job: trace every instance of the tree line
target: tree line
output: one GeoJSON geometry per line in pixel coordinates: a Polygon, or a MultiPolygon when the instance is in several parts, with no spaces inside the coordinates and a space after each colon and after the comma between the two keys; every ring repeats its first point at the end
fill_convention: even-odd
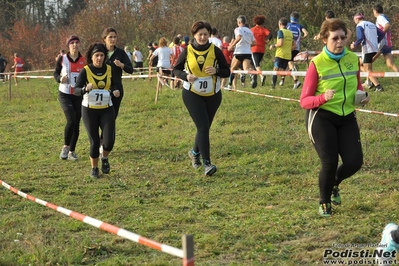
{"type": "MultiPolygon", "coordinates": [[[[245,15],[252,27],[252,18],[258,14],[264,14],[267,18],[266,27],[273,33],[278,30],[277,22],[282,17],[289,17],[291,12],[296,11],[301,14],[300,22],[309,32],[311,36],[316,35],[323,20],[325,11],[332,10],[341,18],[347,22],[349,28],[354,30],[355,26],[352,19],[354,14],[359,11],[363,11],[367,20],[374,22],[372,6],[378,2],[367,0],[332,0],[328,1],[320,0],[254,0],[250,1],[234,0],[192,0],[188,1],[174,0],[27,0],[2,0],[0,6],[2,14],[0,18],[0,52],[7,60],[12,62],[12,56],[16,51],[25,61],[26,70],[33,69],[46,69],[54,67],[54,59],[60,49],[66,49],[65,41],[70,34],[77,34],[80,38],[82,43],[81,50],[84,54],[88,45],[94,42],[101,42],[101,33],[105,27],[112,27],[116,29],[118,34],[118,47],[138,45],[143,53],[147,54],[147,42],[156,41],[161,37],[165,37],[171,41],[176,34],[190,35],[190,27],[194,21],[204,19],[210,22],[212,26],[217,28],[221,37],[227,35],[232,36],[238,15],[245,15]]],[[[393,28],[393,39],[394,45],[399,46],[398,34],[399,10],[399,4],[397,0],[380,0],[379,4],[383,5],[385,14],[389,17],[393,28]]],[[[303,41],[303,49],[316,50],[321,50],[321,43],[309,38],[303,41]]]]}

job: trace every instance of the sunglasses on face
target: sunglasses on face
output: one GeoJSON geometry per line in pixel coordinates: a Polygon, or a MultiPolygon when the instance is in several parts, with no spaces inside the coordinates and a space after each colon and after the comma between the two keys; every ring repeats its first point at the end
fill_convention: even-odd
{"type": "Polygon", "coordinates": [[[335,41],[335,42],[339,40],[344,41],[347,39],[347,36],[336,36],[332,38],[329,39],[334,41],[335,41]]]}

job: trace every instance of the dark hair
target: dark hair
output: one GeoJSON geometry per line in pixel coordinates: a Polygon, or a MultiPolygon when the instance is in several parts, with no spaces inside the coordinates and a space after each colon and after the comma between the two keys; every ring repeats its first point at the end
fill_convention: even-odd
{"type": "Polygon", "coordinates": [[[200,20],[198,21],[197,21],[192,24],[191,31],[192,35],[194,35],[200,30],[205,28],[209,33],[210,35],[212,31],[212,28],[210,24],[206,21],[204,20],[200,20]]]}
{"type": "Polygon", "coordinates": [[[279,24],[280,22],[283,26],[287,26],[288,22],[289,22],[287,18],[284,17],[279,19],[279,24]]]}
{"type": "Polygon", "coordinates": [[[325,20],[322,24],[320,30],[320,40],[323,40],[328,38],[330,34],[331,31],[342,30],[346,33],[344,34],[347,35],[347,28],[346,24],[343,20],[336,18],[331,18],[333,19],[325,20]]]}
{"type": "Polygon", "coordinates": [[[211,35],[216,35],[218,32],[216,28],[214,27],[213,26],[211,33],[213,34],[211,35]]]}
{"type": "Polygon", "coordinates": [[[291,17],[295,19],[297,22],[299,20],[300,16],[301,15],[297,12],[295,11],[291,13],[290,16],[291,17]]]}
{"type": "Polygon", "coordinates": [[[110,27],[108,27],[104,29],[101,36],[103,40],[107,37],[110,32],[114,32],[117,36],[117,32],[114,28],[110,27]]]}
{"type": "Polygon", "coordinates": [[[173,41],[174,44],[180,44],[181,41],[179,37],[175,37],[173,41]]]}
{"type": "Polygon", "coordinates": [[[325,13],[325,17],[329,19],[334,18],[335,18],[335,13],[331,10],[327,10],[325,13]]]}
{"type": "MultiPolygon", "coordinates": [[[[107,55],[107,50],[106,46],[102,43],[94,43],[89,46],[88,51],[87,50],[85,57],[86,55],[86,60],[87,64],[92,64],[93,62],[91,56],[96,52],[103,52],[106,57],[107,55]]],[[[107,63],[105,61],[107,60],[104,60],[103,64],[107,63]]]]}
{"type": "Polygon", "coordinates": [[[373,9],[378,13],[382,14],[383,13],[383,9],[382,5],[378,4],[377,4],[373,6],[373,9]]]}
{"type": "Polygon", "coordinates": [[[261,25],[265,23],[266,19],[267,18],[263,15],[257,15],[253,18],[253,22],[257,25],[261,25]]]}

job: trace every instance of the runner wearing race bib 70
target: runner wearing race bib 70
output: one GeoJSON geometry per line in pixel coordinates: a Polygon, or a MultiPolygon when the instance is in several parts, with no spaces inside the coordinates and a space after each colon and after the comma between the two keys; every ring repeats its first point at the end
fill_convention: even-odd
{"type": "Polygon", "coordinates": [[[202,20],[194,22],[191,29],[194,38],[187,47],[180,55],[173,70],[173,74],[184,81],[183,86],[182,95],[183,101],[191,116],[196,126],[197,130],[193,148],[189,151],[189,155],[192,161],[192,166],[197,169],[201,166],[200,155],[202,155],[205,175],[210,176],[214,174],[217,170],[216,166],[211,164],[210,155],[209,131],[214,117],[221,103],[222,97],[220,89],[220,78],[227,78],[230,74],[230,70],[222,51],[213,44],[209,42],[209,38],[212,28],[208,22],[202,20]]]}

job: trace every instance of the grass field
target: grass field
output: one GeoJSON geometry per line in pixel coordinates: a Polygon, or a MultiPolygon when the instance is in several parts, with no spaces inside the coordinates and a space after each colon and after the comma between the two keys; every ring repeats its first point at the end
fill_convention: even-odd
{"type": "MultiPolygon", "coordinates": [[[[195,128],[182,102],[180,90],[163,89],[155,105],[155,81],[125,80],[125,96],[117,122],[117,137],[115,147],[110,157],[111,173],[96,180],[90,179],[89,142],[82,123],[77,150],[79,162],[63,161],[58,158],[63,142],[64,116],[57,100],[57,86],[53,80],[33,79],[29,81],[21,80],[18,87],[12,87],[12,100],[8,102],[8,87],[0,84],[0,98],[2,109],[0,124],[1,180],[35,197],[78,212],[165,244],[180,248],[182,234],[194,235],[196,265],[323,265],[323,254],[326,249],[345,251],[342,245],[355,245],[354,250],[374,250],[372,246],[379,243],[381,231],[387,222],[399,222],[397,207],[399,200],[398,186],[399,126],[398,117],[358,112],[365,161],[362,170],[341,185],[342,205],[333,209],[334,215],[326,219],[318,216],[318,158],[307,136],[304,124],[304,112],[298,103],[235,92],[224,91],[222,104],[211,129],[211,158],[219,170],[213,177],[207,177],[192,168],[187,153],[193,142],[195,128]]],[[[16,195],[4,188],[0,188],[0,265],[182,265],[181,260],[90,226],[16,195]]],[[[398,113],[398,94],[397,81],[393,78],[380,79],[386,91],[382,93],[370,92],[371,102],[364,109],[392,113],[398,113]]],[[[267,86],[250,89],[249,83],[243,90],[295,99],[299,98],[300,90],[292,90],[292,79],[287,77],[286,86],[271,90],[269,76],[267,86]]],[[[377,70],[388,71],[380,59],[377,70]]]]}

